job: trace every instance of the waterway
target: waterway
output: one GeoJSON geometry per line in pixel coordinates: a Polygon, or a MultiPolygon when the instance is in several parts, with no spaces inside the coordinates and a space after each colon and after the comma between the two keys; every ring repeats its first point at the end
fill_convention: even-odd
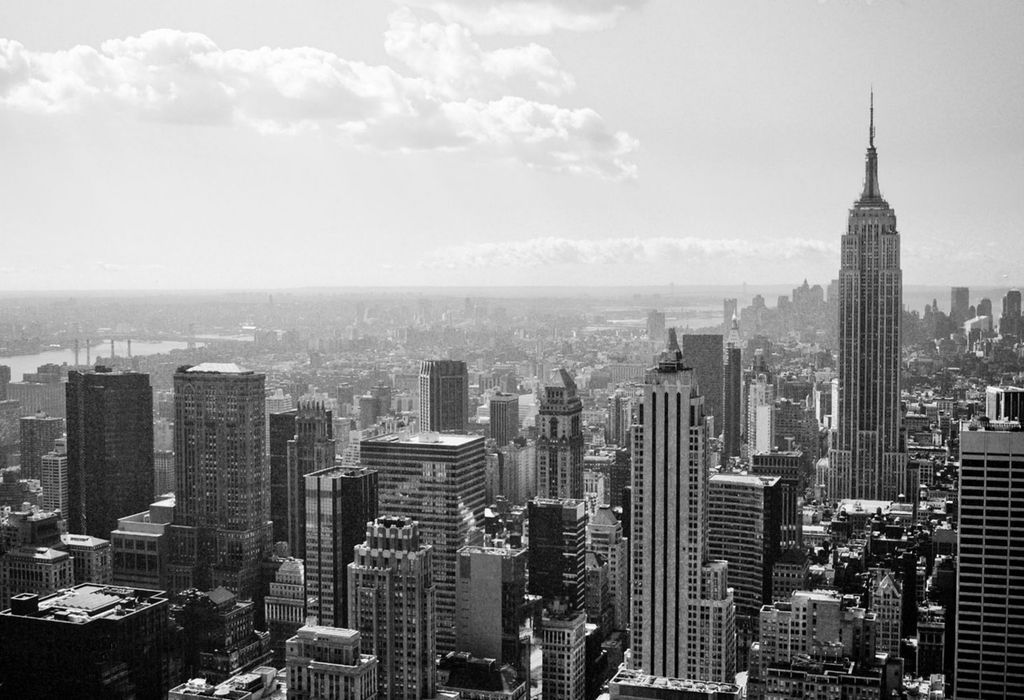
{"type": "MultiPolygon", "coordinates": [[[[0,365],[8,365],[11,369],[11,381],[21,381],[24,373],[35,372],[38,366],[45,364],[65,364],[73,365],[75,361],[74,349],[53,349],[37,353],[5,357],[0,356],[0,365]]],[[[187,341],[147,341],[133,340],[131,350],[132,356],[144,356],[165,353],[175,349],[186,349],[187,341]]],[[[110,356],[110,346],[109,342],[96,343],[91,346],[91,358],[94,363],[98,356],[110,356]]],[[[127,356],[127,341],[115,341],[114,352],[119,357],[127,356]]],[[[86,351],[83,343],[79,353],[79,360],[84,366],[86,362],[86,351]]]]}

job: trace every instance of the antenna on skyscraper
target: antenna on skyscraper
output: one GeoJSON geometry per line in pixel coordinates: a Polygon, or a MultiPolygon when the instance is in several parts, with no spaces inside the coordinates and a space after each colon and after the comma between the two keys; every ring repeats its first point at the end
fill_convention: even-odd
{"type": "Polygon", "coordinates": [[[873,84],[870,93],[870,116],[869,139],[869,147],[874,148],[874,139],[875,131],[873,119],[873,84]]]}

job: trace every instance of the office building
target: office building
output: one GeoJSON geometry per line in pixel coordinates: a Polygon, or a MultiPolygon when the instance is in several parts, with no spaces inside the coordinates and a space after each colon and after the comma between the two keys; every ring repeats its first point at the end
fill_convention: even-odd
{"type": "Polygon", "coordinates": [[[89,583],[108,585],[113,584],[112,549],[110,541],[85,535],[66,534],[61,534],[61,548],[72,556],[74,584],[89,583]]]}
{"type": "Polygon", "coordinates": [[[21,545],[7,550],[0,558],[0,610],[11,604],[12,596],[22,593],[30,593],[40,595],[48,595],[74,585],[74,572],[72,558],[67,552],[43,545],[21,545]]]}
{"type": "Polygon", "coordinates": [[[357,467],[332,467],[305,475],[306,554],[305,565],[306,596],[309,602],[309,613],[321,626],[348,627],[348,565],[354,560],[354,548],[365,541],[367,523],[378,518],[378,473],[370,469],[357,467]]]}
{"type": "Polygon", "coordinates": [[[184,653],[184,670],[188,678],[201,677],[214,684],[218,684],[237,674],[242,673],[269,662],[271,657],[270,636],[268,632],[255,629],[256,603],[239,600],[235,594],[222,586],[207,592],[202,592],[192,589],[182,592],[178,597],[181,607],[175,609],[175,622],[181,627],[181,641],[184,653]]]}
{"type": "Polygon", "coordinates": [[[13,698],[137,698],[141,700],[163,700],[170,687],[171,634],[168,601],[162,591],[85,583],[52,595],[20,594],[12,600],[10,609],[0,612],[0,674],[3,696],[13,698]]]}
{"type": "Polygon", "coordinates": [[[267,416],[269,441],[268,448],[270,471],[271,509],[271,519],[273,523],[273,542],[288,542],[289,510],[288,492],[289,488],[288,469],[288,443],[295,438],[297,410],[292,409],[275,413],[271,413],[267,416]]]}
{"type": "Polygon", "coordinates": [[[257,595],[261,561],[271,552],[269,469],[264,453],[265,423],[264,375],[242,369],[232,363],[207,363],[181,367],[174,375],[176,504],[168,569],[172,591],[194,588],[208,590],[223,586],[245,601],[257,595]]]}
{"type": "Polygon", "coordinates": [[[536,420],[539,434],[536,443],[537,457],[538,497],[583,499],[583,456],[582,401],[578,395],[575,381],[564,368],[553,371],[545,386],[536,420]]]}
{"type": "MultiPolygon", "coordinates": [[[[1024,329],[1021,316],[1022,306],[1022,300],[1021,291],[1011,288],[1003,298],[1002,311],[999,328],[1000,335],[1004,337],[1015,338],[1020,338],[1024,329]]],[[[17,398],[10,393],[8,398],[17,398]]]]}
{"type": "Polygon", "coordinates": [[[610,700],[742,700],[743,692],[740,687],[732,683],[711,683],[700,681],[654,676],[630,669],[621,666],[609,683],[610,700]]]}
{"type": "Polygon", "coordinates": [[[694,369],[705,398],[705,415],[714,417],[714,431],[711,435],[717,435],[721,430],[724,418],[723,409],[724,390],[723,377],[725,365],[722,360],[724,351],[724,335],[720,334],[683,334],[678,337],[682,350],[684,362],[694,369]]]}
{"type": "Polygon", "coordinates": [[[722,370],[723,395],[722,402],[722,464],[727,463],[730,458],[739,457],[741,452],[743,417],[743,382],[742,347],[738,324],[735,315],[732,315],[730,331],[726,337],[723,351],[722,370]]]}
{"type": "Polygon", "coordinates": [[[506,446],[514,439],[519,436],[519,398],[517,394],[498,392],[492,396],[489,403],[490,423],[490,437],[495,440],[496,444],[500,447],[506,446]]]}
{"type": "Polygon", "coordinates": [[[335,442],[333,435],[332,412],[326,409],[322,403],[300,401],[295,420],[295,436],[287,442],[287,460],[288,542],[292,555],[303,559],[306,555],[306,484],[305,475],[332,467],[335,459],[335,442]]]}
{"type": "Polygon", "coordinates": [[[869,592],[869,609],[876,615],[876,653],[885,653],[894,658],[900,656],[900,644],[902,637],[902,608],[903,598],[902,587],[887,570],[877,569],[872,572],[873,578],[869,592]]]}
{"type": "Polygon", "coordinates": [[[586,617],[583,611],[561,610],[553,609],[543,614],[541,636],[543,648],[542,671],[542,700],[584,700],[586,659],[585,653],[586,631],[586,617]]]}
{"type": "Polygon", "coordinates": [[[666,324],[666,318],[665,313],[657,310],[651,310],[647,316],[646,325],[647,337],[648,341],[659,343],[663,343],[665,338],[666,324]]]}
{"type": "Polygon", "coordinates": [[[629,596],[630,564],[628,556],[628,541],[624,534],[623,524],[615,515],[610,506],[604,505],[599,507],[587,525],[587,538],[590,542],[589,549],[607,561],[609,569],[609,593],[613,606],[613,611],[611,628],[617,630],[626,629],[629,623],[629,596]]]}
{"type": "Polygon", "coordinates": [[[433,697],[436,686],[435,649],[435,589],[432,577],[432,547],[421,541],[416,522],[407,518],[384,517],[367,524],[366,541],[356,547],[354,561],[348,566],[349,586],[349,618],[351,626],[361,634],[361,653],[376,656],[379,664],[379,697],[383,700],[419,700],[433,697]]]}
{"type": "Polygon", "coordinates": [[[40,458],[40,483],[43,491],[42,502],[42,509],[49,511],[57,511],[66,516],[69,512],[69,495],[67,442],[65,438],[57,438],[53,450],[40,458]]]}
{"type": "Polygon", "coordinates": [[[221,700],[259,700],[263,698],[279,698],[283,689],[277,680],[278,669],[270,666],[257,666],[249,672],[239,673],[218,684],[208,683],[205,678],[192,678],[171,689],[166,700],[206,700],[211,697],[221,700]]]}
{"type": "Polygon", "coordinates": [[[418,522],[419,538],[432,547],[433,582],[437,590],[437,640],[439,651],[455,651],[456,570],[458,549],[470,543],[471,531],[482,529],[485,500],[485,462],[484,437],[433,433],[420,433],[415,435],[389,435],[361,442],[361,464],[379,472],[379,511],[383,514],[400,514],[418,522]]]}
{"type": "Polygon", "coordinates": [[[529,593],[543,598],[545,606],[551,607],[557,602],[570,611],[583,611],[585,604],[585,566],[587,514],[584,501],[571,499],[558,500],[538,498],[528,503],[529,545],[529,593]]]}
{"type": "Polygon", "coordinates": [[[528,678],[517,673],[513,667],[501,664],[498,660],[491,658],[477,658],[466,652],[450,652],[438,662],[437,687],[439,696],[450,693],[457,694],[463,700],[525,700],[529,697],[530,685],[528,678]]]}
{"type": "Polygon", "coordinates": [[[987,427],[963,424],[960,434],[959,532],[958,539],[959,564],[957,568],[955,697],[964,700],[1014,697],[1024,685],[1024,626],[1018,623],[1024,616],[1024,591],[1019,584],[1020,566],[1024,559],[1024,540],[1018,534],[1024,526],[1024,431],[1004,429],[990,423],[987,427]]]}
{"type": "Polygon", "coordinates": [[[44,413],[50,416],[61,418],[66,417],[66,394],[60,366],[53,364],[39,366],[36,373],[24,373],[22,381],[7,383],[7,399],[19,401],[22,416],[44,413]]]}
{"type": "Polygon", "coordinates": [[[995,422],[1016,421],[1024,424],[1024,388],[1012,386],[988,386],[986,390],[985,414],[990,420],[995,422]]]}
{"type": "Polygon", "coordinates": [[[839,386],[838,425],[834,446],[830,453],[830,481],[826,494],[832,500],[850,498],[892,501],[901,490],[907,458],[901,434],[902,417],[900,399],[901,353],[902,275],[900,264],[900,240],[894,211],[882,197],[879,188],[872,105],[864,187],[863,193],[850,211],[847,232],[842,236],[838,297],[839,319],[839,386]]]}
{"type": "Polygon", "coordinates": [[[48,415],[44,413],[20,418],[20,463],[22,471],[22,478],[41,479],[41,461],[44,455],[54,451],[56,441],[62,437],[64,428],[64,419],[48,415]]]}
{"type": "Polygon", "coordinates": [[[304,568],[303,561],[290,556],[280,564],[269,586],[269,591],[264,600],[264,617],[270,636],[270,643],[275,665],[284,664],[286,643],[306,622],[307,604],[304,568]]]}
{"type": "Polygon", "coordinates": [[[631,555],[633,560],[632,621],[632,667],[654,675],[722,682],[732,679],[735,672],[735,608],[726,582],[727,564],[707,561],[707,440],[701,391],[692,369],[685,366],[674,332],[670,330],[668,346],[645,378],[638,423],[634,428],[631,555]]]}
{"type": "Polygon", "coordinates": [[[419,378],[419,426],[421,430],[445,433],[467,433],[469,424],[468,388],[469,386],[468,373],[465,362],[453,360],[427,360],[421,362],[419,378]]]}
{"type": "Polygon", "coordinates": [[[116,527],[118,518],[144,510],[153,498],[154,485],[153,444],[153,398],[148,374],[132,372],[116,372],[97,366],[95,370],[87,372],[71,371],[67,382],[68,532],[107,538],[116,527]]]}
{"type": "Polygon", "coordinates": [[[375,700],[378,696],[378,661],[374,656],[361,653],[361,643],[359,631],[332,627],[306,625],[299,628],[293,637],[287,640],[288,697],[300,700],[375,700]]]}
{"type": "Polygon", "coordinates": [[[167,580],[167,568],[169,548],[169,527],[173,521],[174,501],[172,497],[151,504],[148,510],[118,519],[118,528],[111,532],[110,538],[113,561],[113,582],[119,586],[162,589],[167,580]]]}
{"type": "Polygon", "coordinates": [[[458,550],[458,561],[456,632],[456,647],[477,657],[495,659],[512,667],[521,677],[528,673],[530,644],[525,597],[527,566],[527,550],[498,547],[468,546],[458,550]]]}
{"type": "Polygon", "coordinates": [[[782,494],[781,515],[781,539],[780,546],[784,548],[803,546],[802,498],[806,479],[803,475],[804,457],[801,451],[773,451],[751,455],[750,473],[764,477],[778,476],[780,480],[779,485],[782,494]]]}
{"type": "Polygon", "coordinates": [[[744,432],[748,455],[772,450],[775,430],[774,387],[769,374],[760,372],[751,377],[746,389],[746,426],[744,432]]]}
{"type": "Polygon", "coordinates": [[[954,325],[959,325],[968,320],[971,316],[969,312],[970,306],[970,290],[966,287],[951,287],[950,319],[954,325]]]}
{"type": "Polygon", "coordinates": [[[154,453],[154,490],[153,497],[157,498],[174,492],[176,482],[174,472],[174,455],[172,450],[156,450],[154,453]]]}

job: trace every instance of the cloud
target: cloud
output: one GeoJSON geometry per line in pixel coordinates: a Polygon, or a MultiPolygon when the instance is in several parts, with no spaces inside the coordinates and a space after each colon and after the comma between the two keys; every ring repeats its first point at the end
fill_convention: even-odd
{"type": "Polygon", "coordinates": [[[765,264],[804,261],[832,260],[838,252],[835,243],[812,239],[788,238],[753,242],[739,239],[664,237],[623,237],[588,240],[546,237],[498,243],[479,243],[451,246],[436,250],[421,264],[428,268],[478,268],[535,267],[561,265],[644,265],[681,263],[730,262],[738,263],[754,261],[765,264]]]}
{"type": "Polygon", "coordinates": [[[461,24],[480,34],[539,35],[552,33],[555,29],[580,32],[608,29],[616,24],[621,16],[631,10],[640,8],[648,0],[402,0],[402,4],[431,10],[446,21],[461,24]]]}
{"type": "Polygon", "coordinates": [[[203,34],[161,28],[136,36],[54,52],[33,52],[14,40],[0,39],[0,106],[35,113],[72,113],[108,110],[147,120],[186,124],[243,125],[267,134],[313,131],[329,134],[358,147],[383,151],[472,151],[539,169],[619,180],[636,177],[636,166],[630,161],[638,142],[624,132],[613,130],[592,108],[566,108],[518,94],[537,90],[551,97],[573,89],[573,77],[563,70],[549,50],[536,44],[484,51],[464,27],[421,22],[409,9],[394,12],[385,39],[387,51],[412,71],[406,75],[387,65],[370,65],[312,47],[241,49],[224,50],[203,34]]]}

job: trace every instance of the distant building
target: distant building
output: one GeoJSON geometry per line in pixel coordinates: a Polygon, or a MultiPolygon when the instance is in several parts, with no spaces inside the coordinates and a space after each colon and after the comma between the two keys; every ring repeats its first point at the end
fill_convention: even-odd
{"type": "Polygon", "coordinates": [[[751,473],[760,476],[779,476],[782,495],[781,514],[781,532],[782,536],[781,547],[803,546],[802,506],[805,478],[803,474],[804,464],[804,454],[800,451],[772,451],[751,455],[751,473]]]}
{"type": "Polygon", "coordinates": [[[647,340],[653,342],[661,343],[665,341],[666,319],[665,313],[657,310],[652,310],[647,314],[646,324],[647,340]]]}
{"type": "Polygon", "coordinates": [[[67,515],[69,511],[68,457],[66,439],[58,438],[52,451],[40,457],[40,483],[43,491],[42,504],[43,509],[49,511],[58,511],[63,515],[67,515]]]}
{"type": "Polygon", "coordinates": [[[379,663],[375,656],[361,653],[360,633],[355,630],[321,626],[302,626],[287,642],[288,697],[303,700],[374,700],[378,699],[379,663]]]}
{"type": "Polygon", "coordinates": [[[729,332],[726,337],[723,352],[723,365],[722,376],[723,388],[722,411],[723,418],[722,433],[722,460],[723,464],[733,457],[739,457],[741,452],[743,417],[743,381],[742,348],[738,325],[735,315],[733,315],[729,332]]]}
{"type": "Polygon", "coordinates": [[[492,396],[489,403],[490,415],[490,435],[496,442],[499,447],[506,446],[515,438],[519,436],[519,398],[517,394],[499,392],[492,396]]]}
{"type": "Polygon", "coordinates": [[[74,584],[91,583],[109,585],[113,583],[112,550],[110,541],[85,535],[63,534],[61,538],[62,548],[72,556],[74,584]]]}
{"type": "Polygon", "coordinates": [[[62,379],[60,367],[52,364],[40,366],[37,372],[23,374],[23,381],[7,383],[6,399],[19,401],[23,416],[41,413],[60,418],[64,418],[66,414],[66,402],[65,385],[62,379]]]}
{"type": "Polygon", "coordinates": [[[527,551],[523,549],[473,546],[467,546],[458,551],[458,562],[456,629],[456,647],[480,658],[496,659],[502,664],[507,664],[523,677],[529,672],[530,637],[526,625],[528,618],[525,597],[527,551]]]}
{"type": "Polygon", "coordinates": [[[288,541],[292,555],[301,559],[306,557],[306,475],[332,467],[335,459],[335,442],[333,438],[332,412],[326,409],[322,403],[300,401],[295,419],[295,436],[287,442],[287,502],[288,541]]]}
{"type": "Polygon", "coordinates": [[[988,386],[986,392],[985,415],[992,421],[1002,422],[1007,421],[1016,421],[1024,424],[1024,387],[1004,386],[988,386]]]}
{"type": "Polygon", "coordinates": [[[157,498],[174,491],[175,487],[174,460],[174,454],[172,450],[156,450],[154,453],[154,490],[153,497],[157,498]]]}
{"type": "Polygon", "coordinates": [[[20,421],[20,443],[22,478],[41,479],[42,469],[41,459],[44,455],[54,451],[56,441],[62,437],[65,419],[41,413],[35,415],[22,417],[20,421]]]}
{"type": "Polygon", "coordinates": [[[559,600],[565,608],[572,611],[583,611],[585,607],[585,565],[587,514],[584,501],[571,499],[558,500],[538,498],[528,503],[529,543],[529,593],[543,598],[546,606],[550,607],[559,600]]]}
{"type": "Polygon", "coordinates": [[[538,416],[537,461],[538,497],[583,499],[583,455],[582,402],[578,395],[575,381],[564,368],[553,371],[544,388],[538,416]]]}
{"type": "Polygon", "coordinates": [[[715,334],[689,334],[685,333],[679,336],[684,363],[694,369],[705,397],[705,415],[714,417],[715,436],[721,431],[724,419],[723,407],[724,391],[723,377],[725,366],[723,362],[724,344],[724,337],[721,333],[715,334]]]}
{"type": "Polygon", "coordinates": [[[961,324],[970,318],[969,310],[970,308],[970,290],[966,287],[951,287],[950,321],[955,325],[961,324]]]}
{"type": "Polygon", "coordinates": [[[270,469],[271,519],[273,523],[273,542],[288,542],[288,527],[289,523],[288,512],[289,503],[288,498],[288,443],[296,436],[296,422],[297,410],[293,409],[268,414],[268,448],[270,469]]]}
{"type": "Polygon", "coordinates": [[[420,364],[419,385],[419,426],[421,430],[446,433],[468,433],[469,423],[468,389],[469,385],[468,374],[465,362],[453,360],[425,360],[420,364]]]}
{"type": "Polygon", "coordinates": [[[52,595],[20,594],[12,600],[10,609],[0,612],[0,689],[7,698],[82,698],[133,697],[142,700],[164,699],[170,686],[171,647],[168,602],[163,591],[109,586],[86,583],[52,595]]]}
{"type": "Polygon", "coordinates": [[[626,629],[629,623],[629,582],[630,578],[628,550],[628,544],[621,521],[616,517],[610,506],[600,506],[587,524],[587,533],[591,550],[599,555],[609,564],[609,594],[613,603],[612,628],[617,630],[626,629]]]}

